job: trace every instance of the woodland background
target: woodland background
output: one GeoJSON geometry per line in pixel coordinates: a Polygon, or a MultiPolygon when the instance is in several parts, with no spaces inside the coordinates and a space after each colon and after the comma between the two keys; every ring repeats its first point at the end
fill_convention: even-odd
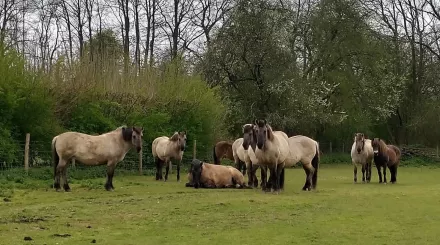
{"type": "Polygon", "coordinates": [[[391,143],[435,148],[439,144],[440,130],[440,1],[435,0],[147,0],[0,0],[0,162],[21,165],[24,136],[30,132],[32,142],[41,142],[31,145],[33,154],[49,151],[52,137],[69,129],[94,134],[104,133],[124,124],[144,126],[145,154],[150,154],[151,141],[157,136],[170,135],[175,131],[188,130],[189,150],[195,138],[200,155],[210,155],[215,141],[240,138],[242,125],[260,117],[267,118],[275,129],[285,131],[288,135],[303,134],[322,142],[340,142],[348,150],[355,132],[363,132],[370,137],[380,137],[391,143]]]}

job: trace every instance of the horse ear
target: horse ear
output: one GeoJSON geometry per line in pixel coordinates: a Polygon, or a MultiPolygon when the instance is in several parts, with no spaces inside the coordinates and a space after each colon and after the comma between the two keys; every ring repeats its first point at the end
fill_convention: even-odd
{"type": "Polygon", "coordinates": [[[265,125],[267,124],[267,123],[266,119],[264,119],[262,120],[265,125]]]}
{"type": "Polygon", "coordinates": [[[172,141],[177,141],[178,139],[179,133],[177,132],[175,132],[170,139],[172,141]]]}
{"type": "Polygon", "coordinates": [[[259,124],[258,123],[258,119],[255,119],[254,122],[255,125],[259,124]]]}

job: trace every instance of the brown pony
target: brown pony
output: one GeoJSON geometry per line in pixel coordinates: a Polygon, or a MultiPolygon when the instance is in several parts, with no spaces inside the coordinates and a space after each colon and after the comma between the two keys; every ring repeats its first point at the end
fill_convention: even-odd
{"type": "Polygon", "coordinates": [[[64,181],[63,186],[65,191],[70,191],[67,179],[67,165],[73,158],[85,165],[94,166],[107,164],[107,181],[104,188],[108,191],[115,190],[112,182],[115,168],[117,163],[123,160],[127,152],[132,148],[136,148],[138,153],[142,150],[143,127],[119,127],[110,132],[95,136],[90,135],[77,132],[66,132],[54,137],[52,141],[52,154],[54,165],[54,187],[57,191],[61,191],[60,182],[61,174],[64,181]]]}
{"type": "Polygon", "coordinates": [[[188,175],[188,183],[184,186],[197,188],[201,187],[206,188],[241,188],[246,187],[243,174],[238,170],[231,166],[227,166],[205,163],[197,159],[193,159],[188,175]]]}
{"type": "Polygon", "coordinates": [[[165,176],[164,181],[167,181],[168,177],[169,169],[171,164],[171,160],[177,160],[177,181],[180,181],[180,166],[186,145],[187,135],[185,131],[183,132],[175,132],[170,138],[166,136],[157,137],[152,143],[152,154],[155,160],[156,166],[156,180],[163,179],[162,172],[162,168],[165,163],[166,165],[166,172],[165,176]]]}
{"type": "Polygon", "coordinates": [[[234,161],[233,153],[232,148],[232,143],[225,141],[218,141],[213,148],[213,156],[214,164],[218,165],[220,164],[220,160],[224,158],[229,159],[232,161],[234,161]]]}
{"type": "Polygon", "coordinates": [[[397,181],[396,176],[397,178],[397,169],[400,163],[401,154],[401,150],[397,147],[393,145],[387,145],[382,139],[378,138],[374,138],[372,141],[372,145],[374,154],[374,160],[376,167],[378,171],[379,179],[379,183],[382,183],[382,178],[381,174],[380,167],[383,167],[383,183],[385,184],[387,183],[386,176],[386,167],[388,167],[390,171],[391,175],[391,183],[395,183],[397,181]]]}

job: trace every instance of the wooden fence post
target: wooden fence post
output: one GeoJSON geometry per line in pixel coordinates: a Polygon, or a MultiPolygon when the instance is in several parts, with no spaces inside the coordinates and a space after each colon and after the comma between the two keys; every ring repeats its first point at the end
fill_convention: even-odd
{"type": "Polygon", "coordinates": [[[345,151],[345,145],[346,144],[342,143],[342,153],[346,152],[345,151]]]}
{"type": "Polygon", "coordinates": [[[143,173],[143,161],[142,163],[143,159],[142,149],[139,153],[139,174],[142,175],[143,173]]]}
{"type": "Polygon", "coordinates": [[[193,147],[193,159],[197,158],[196,157],[196,140],[194,140],[193,147]]]}
{"type": "Polygon", "coordinates": [[[330,142],[329,146],[329,150],[331,154],[332,152],[332,142],[330,142]]]}
{"type": "Polygon", "coordinates": [[[30,139],[30,135],[28,132],[26,135],[25,148],[24,159],[25,169],[26,173],[28,173],[29,167],[29,149],[30,139]]]}
{"type": "Polygon", "coordinates": [[[75,158],[72,158],[72,159],[71,163],[73,168],[77,167],[76,166],[76,162],[75,158]]]}

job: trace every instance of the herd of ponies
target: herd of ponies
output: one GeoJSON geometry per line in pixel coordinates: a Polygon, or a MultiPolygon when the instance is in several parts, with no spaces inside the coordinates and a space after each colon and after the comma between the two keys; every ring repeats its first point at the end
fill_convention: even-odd
{"type": "MultiPolygon", "coordinates": [[[[198,188],[258,188],[257,170],[260,169],[261,190],[278,193],[284,188],[285,167],[292,167],[301,161],[305,174],[305,183],[302,190],[309,191],[316,188],[317,184],[320,156],[319,143],[309,137],[300,135],[289,137],[283,131],[274,131],[265,119],[258,119],[253,123],[243,125],[243,137],[237,139],[233,142],[223,141],[217,142],[213,149],[214,164],[193,159],[188,174],[188,182],[184,186],[198,188]],[[220,165],[220,160],[225,158],[234,161],[235,166],[220,165]],[[247,172],[248,180],[246,184],[244,179],[247,172]],[[270,174],[267,181],[268,169],[270,174]]],[[[52,141],[52,155],[54,166],[54,181],[53,188],[60,192],[62,186],[65,191],[70,191],[67,176],[67,165],[73,159],[87,166],[107,165],[107,179],[104,186],[107,191],[114,191],[113,178],[116,165],[123,160],[128,151],[133,148],[139,153],[142,149],[143,127],[131,127],[121,126],[114,130],[100,135],[90,135],[78,132],[65,132],[54,137],[52,141]]],[[[386,174],[387,166],[390,171],[392,184],[396,182],[397,168],[400,162],[401,152],[399,148],[393,145],[388,145],[380,138],[369,139],[362,133],[355,133],[351,153],[352,161],[354,168],[354,182],[357,183],[357,169],[360,164],[362,168],[362,181],[368,183],[371,179],[371,170],[373,159],[378,172],[380,183],[387,183],[386,174]],[[383,178],[380,170],[383,169],[383,178]]],[[[156,167],[156,180],[162,180],[167,181],[171,161],[177,161],[177,181],[180,181],[180,167],[186,146],[187,132],[176,132],[170,137],[165,136],[157,137],[152,143],[152,154],[154,158],[156,167]],[[165,165],[165,177],[162,170],[165,165]]]]}

